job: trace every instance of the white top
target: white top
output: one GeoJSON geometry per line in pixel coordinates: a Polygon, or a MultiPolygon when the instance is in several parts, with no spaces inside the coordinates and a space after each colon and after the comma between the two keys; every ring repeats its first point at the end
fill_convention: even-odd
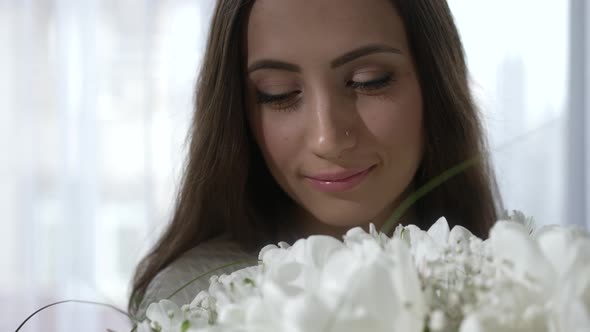
{"type": "Polygon", "coordinates": [[[257,264],[257,253],[248,253],[239,248],[238,244],[223,237],[219,237],[192,248],[167,267],[158,273],[148,286],[144,297],[138,308],[137,317],[144,317],[145,312],[150,304],[167,298],[177,290],[187,283],[200,275],[207,274],[192,283],[169,299],[180,306],[190,303],[201,290],[208,290],[210,277],[214,275],[227,274],[243,268],[257,264]],[[225,268],[206,274],[211,271],[220,267],[240,261],[251,261],[225,268]]]}

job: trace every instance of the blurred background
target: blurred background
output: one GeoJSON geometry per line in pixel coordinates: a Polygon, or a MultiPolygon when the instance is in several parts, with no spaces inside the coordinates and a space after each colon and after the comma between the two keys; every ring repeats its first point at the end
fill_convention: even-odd
{"type": "MultiPolygon", "coordinates": [[[[0,233],[0,331],[12,331],[35,309],[57,300],[78,299],[106,302],[125,309],[132,270],[168,220],[185,152],[185,136],[192,110],[192,89],[200,63],[214,0],[0,0],[0,233]]],[[[472,86],[484,118],[505,208],[521,210],[534,217],[538,224],[573,224],[588,228],[590,142],[588,137],[590,96],[590,5],[584,0],[448,0],[462,36],[472,76],[472,86]]],[[[82,304],[65,304],[47,309],[31,320],[21,331],[66,332],[70,331],[103,332],[106,328],[128,332],[127,318],[109,309],[82,304]]]]}

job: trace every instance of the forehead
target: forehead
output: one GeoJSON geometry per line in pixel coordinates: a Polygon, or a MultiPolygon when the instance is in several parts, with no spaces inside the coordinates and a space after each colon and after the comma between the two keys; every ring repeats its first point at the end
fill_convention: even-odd
{"type": "Polygon", "coordinates": [[[255,0],[249,16],[247,26],[247,43],[248,57],[252,58],[272,56],[293,57],[303,54],[308,56],[317,55],[334,56],[355,47],[375,43],[386,43],[403,50],[408,49],[402,20],[390,0],[255,0]]]}

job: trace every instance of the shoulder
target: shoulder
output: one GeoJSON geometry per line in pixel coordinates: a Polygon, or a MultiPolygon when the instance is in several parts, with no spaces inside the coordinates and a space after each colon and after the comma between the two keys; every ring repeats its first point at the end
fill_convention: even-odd
{"type": "Polygon", "coordinates": [[[245,267],[255,265],[257,258],[256,253],[243,251],[237,243],[231,241],[224,237],[218,237],[194,247],[185,253],[179,258],[157,274],[148,287],[137,312],[138,317],[142,317],[150,304],[168,298],[180,306],[191,302],[200,291],[208,289],[210,277],[214,275],[227,274],[245,267]],[[175,292],[189,282],[191,283],[176,294],[175,292]],[[244,262],[239,264],[231,265],[237,262],[244,262]],[[192,282],[197,277],[198,279],[192,282]]]}

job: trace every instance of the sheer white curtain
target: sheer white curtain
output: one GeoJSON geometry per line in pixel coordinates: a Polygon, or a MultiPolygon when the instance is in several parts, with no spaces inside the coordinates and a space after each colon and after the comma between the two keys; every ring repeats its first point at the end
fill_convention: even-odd
{"type": "MultiPolygon", "coordinates": [[[[124,308],[132,269],[168,217],[183,157],[184,138],[191,111],[193,81],[199,64],[213,0],[1,0],[0,5],[0,135],[0,261],[2,265],[0,276],[0,330],[13,331],[21,320],[37,308],[49,302],[73,298],[109,302],[124,308]]],[[[588,191],[587,175],[588,139],[586,135],[589,91],[587,5],[584,0],[563,1],[449,0],[464,40],[474,89],[486,122],[505,206],[534,216],[541,223],[580,223],[587,219],[588,191]]],[[[79,304],[66,304],[48,309],[32,320],[23,331],[79,331],[82,325],[86,331],[103,331],[108,327],[125,332],[126,320],[110,310],[79,304]]]]}
{"type": "MultiPolygon", "coordinates": [[[[34,309],[54,301],[74,298],[107,302],[124,307],[132,269],[168,216],[182,157],[183,142],[191,111],[193,83],[202,52],[212,1],[175,0],[166,1],[118,0],[2,0],[0,4],[1,72],[0,125],[2,160],[0,164],[0,206],[2,225],[0,236],[2,271],[0,275],[0,331],[11,331],[34,309]]],[[[108,327],[125,332],[125,317],[106,309],[80,304],[65,304],[46,310],[31,321],[23,331],[104,331],[108,327]]]]}

